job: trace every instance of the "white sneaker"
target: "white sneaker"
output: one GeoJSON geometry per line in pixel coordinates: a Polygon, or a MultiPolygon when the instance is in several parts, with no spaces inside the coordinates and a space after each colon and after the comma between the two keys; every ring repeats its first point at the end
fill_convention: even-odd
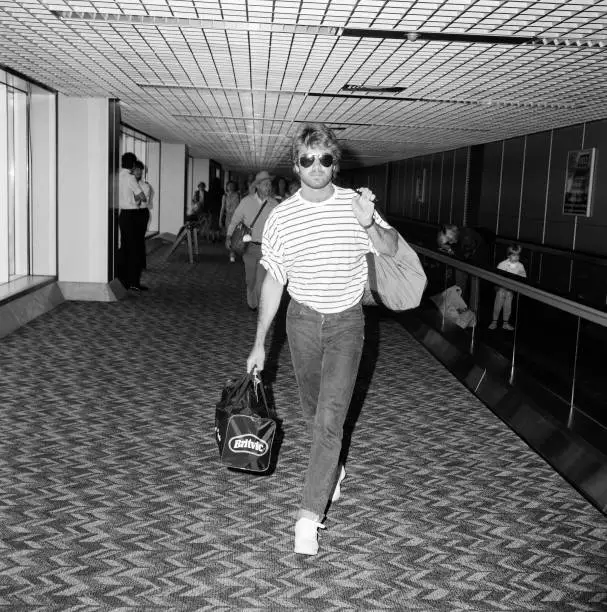
{"type": "Polygon", "coordinates": [[[346,475],[345,467],[342,464],[339,477],[331,499],[332,502],[335,502],[339,500],[341,496],[341,483],[344,479],[346,475]]]}
{"type": "Polygon", "coordinates": [[[318,529],[325,529],[325,526],[318,522],[311,519],[302,517],[296,522],[295,529],[295,541],[294,552],[299,554],[310,555],[317,555],[319,546],[317,539],[318,529]]]}
{"type": "Polygon", "coordinates": [[[504,330],[513,331],[514,329],[514,327],[507,322],[504,322],[502,327],[503,327],[504,330]]]}
{"type": "Polygon", "coordinates": [[[490,325],[489,324],[488,329],[493,330],[495,330],[497,327],[497,323],[496,321],[492,321],[490,325]]]}
{"type": "Polygon", "coordinates": [[[234,255],[230,255],[229,259],[230,263],[235,263],[236,260],[234,255]]]}

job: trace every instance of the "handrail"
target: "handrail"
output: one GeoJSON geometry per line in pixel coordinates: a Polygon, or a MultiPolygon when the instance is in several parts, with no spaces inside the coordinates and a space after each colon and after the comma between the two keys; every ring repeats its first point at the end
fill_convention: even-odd
{"type": "MultiPolygon", "coordinates": [[[[530,242],[523,241],[505,236],[495,235],[495,242],[504,245],[515,243],[530,251],[559,256],[568,260],[581,261],[607,267],[607,257],[598,255],[594,255],[581,251],[575,251],[568,249],[530,242]]],[[[438,232],[440,225],[421,220],[411,218],[400,215],[388,214],[388,218],[396,223],[400,222],[418,226],[423,228],[434,229],[438,232]]]]}
{"type": "Polygon", "coordinates": [[[511,244],[515,242],[524,248],[530,251],[554,255],[565,258],[569,261],[582,261],[596,265],[607,267],[607,258],[595,255],[591,255],[583,252],[573,251],[565,249],[532,243],[496,236],[495,243],[506,244],[511,244]]]}
{"type": "Polygon", "coordinates": [[[517,280],[493,271],[478,267],[456,258],[425,247],[409,243],[416,252],[483,279],[517,292],[528,297],[607,328],[607,313],[589,306],[584,305],[567,298],[533,286],[523,281],[517,280]]]}

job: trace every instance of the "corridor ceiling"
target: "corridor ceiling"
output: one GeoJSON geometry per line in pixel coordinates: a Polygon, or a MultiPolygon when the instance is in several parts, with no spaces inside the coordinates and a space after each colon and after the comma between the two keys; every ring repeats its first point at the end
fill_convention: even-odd
{"type": "Polygon", "coordinates": [[[607,117],[607,0],[531,1],[467,0],[0,0],[0,64],[70,96],[101,96],[121,99],[123,122],[164,141],[187,143],[191,155],[213,159],[236,172],[288,168],[290,138],[303,121],[323,122],[335,128],[345,150],[344,167],[366,166],[607,117]]]}

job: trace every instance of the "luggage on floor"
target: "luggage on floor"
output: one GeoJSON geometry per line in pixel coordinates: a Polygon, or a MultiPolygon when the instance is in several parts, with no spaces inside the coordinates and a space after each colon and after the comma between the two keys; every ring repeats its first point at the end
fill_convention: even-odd
{"type": "Polygon", "coordinates": [[[229,381],[223,389],[220,401],[216,404],[215,425],[215,434],[219,449],[221,463],[225,466],[246,471],[261,472],[267,471],[270,466],[273,444],[277,427],[275,414],[269,409],[262,381],[256,374],[247,374],[238,381],[229,381]]]}
{"type": "Polygon", "coordinates": [[[476,324],[476,316],[474,312],[470,310],[462,297],[462,290],[458,285],[454,285],[440,293],[435,295],[430,298],[441,312],[445,318],[453,322],[461,328],[474,327],[476,324]]]}

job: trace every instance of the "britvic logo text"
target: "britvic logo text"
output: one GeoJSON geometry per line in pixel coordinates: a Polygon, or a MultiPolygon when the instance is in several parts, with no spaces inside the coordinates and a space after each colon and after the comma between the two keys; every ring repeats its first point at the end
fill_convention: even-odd
{"type": "Polygon", "coordinates": [[[229,440],[229,447],[232,452],[239,453],[249,453],[258,456],[262,456],[268,452],[269,448],[267,443],[256,436],[251,434],[247,434],[233,437],[229,440]]]}

